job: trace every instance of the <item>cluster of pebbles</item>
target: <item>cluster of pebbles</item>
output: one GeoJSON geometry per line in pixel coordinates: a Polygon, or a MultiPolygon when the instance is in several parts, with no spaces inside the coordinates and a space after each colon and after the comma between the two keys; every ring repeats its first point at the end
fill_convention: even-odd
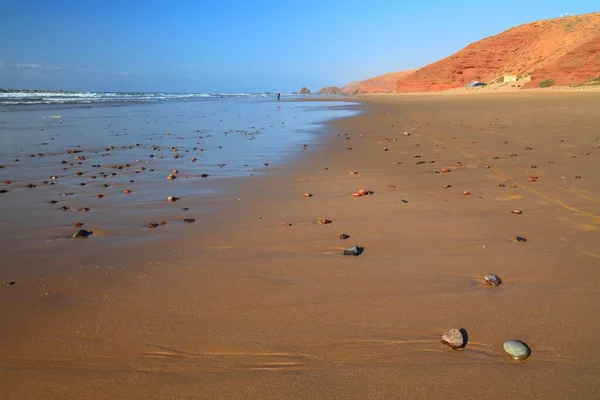
{"type": "MultiPolygon", "coordinates": [[[[511,339],[503,342],[503,348],[508,357],[517,361],[523,361],[529,358],[532,351],[528,344],[520,340],[515,339],[511,339]]],[[[462,328],[452,328],[442,334],[441,342],[454,350],[463,349],[467,346],[468,340],[468,335],[466,329],[462,328]]],[[[483,277],[483,281],[493,287],[499,287],[502,283],[502,279],[496,274],[491,273],[483,277]]],[[[344,249],[342,254],[346,256],[358,256],[364,253],[364,248],[357,245],[344,249]]],[[[351,193],[353,197],[360,197],[374,194],[374,192],[363,189],[361,189],[356,192],[351,193]]],[[[449,173],[453,170],[449,167],[443,167],[436,171],[436,173],[449,173]]],[[[513,209],[509,212],[514,215],[523,215],[522,209],[513,209]]],[[[515,242],[527,242],[527,238],[520,236],[515,236],[515,242]]],[[[532,174],[527,180],[532,183],[535,182],[540,178],[532,174]]],[[[332,222],[326,219],[316,220],[320,224],[328,224],[332,222]]],[[[338,237],[343,240],[349,239],[350,235],[343,233],[338,237]]],[[[465,190],[460,193],[464,196],[472,195],[470,190],[465,190]]],[[[442,186],[445,189],[453,188],[451,184],[446,184],[442,186]]],[[[305,193],[303,197],[312,197],[313,193],[305,193]]],[[[462,167],[462,162],[456,161],[456,167],[462,167]]],[[[425,161],[417,161],[417,165],[425,164],[425,161]]],[[[350,175],[355,175],[359,173],[355,171],[350,171],[350,175]]],[[[515,157],[518,155],[512,152],[509,157],[515,157]]],[[[384,142],[393,142],[387,137],[384,142]]],[[[413,158],[421,158],[421,155],[414,155],[413,158]]],[[[484,168],[488,169],[493,168],[487,164],[484,168]]],[[[404,136],[410,136],[409,132],[404,132],[404,136]]],[[[537,165],[532,164],[531,168],[536,169],[537,165]]],[[[498,184],[502,188],[507,186],[503,184],[498,184]]],[[[533,150],[530,146],[524,150],[533,150]]],[[[394,164],[403,164],[395,160],[394,164]]],[[[390,188],[395,188],[395,185],[389,185],[390,188]]],[[[402,203],[406,204],[407,200],[402,200],[402,203]]],[[[387,147],[383,151],[390,151],[387,147]]],[[[431,164],[436,161],[430,161],[431,164]]],[[[497,155],[494,159],[498,159],[497,155]]]]}
{"type": "MultiPolygon", "coordinates": [[[[96,151],[82,148],[78,146],[66,149],[66,154],[70,155],[71,159],[58,160],[58,167],[60,171],[50,176],[48,180],[44,180],[42,184],[54,185],[64,183],[69,176],[76,178],[87,178],[92,181],[107,178],[117,177],[120,173],[129,174],[139,174],[145,172],[154,172],[154,168],[139,165],[144,161],[139,159],[132,163],[109,164],[102,165],[98,164],[91,165],[92,170],[84,171],[86,163],[93,159],[100,157],[112,155],[115,151],[139,148],[140,149],[147,148],[153,152],[147,156],[149,161],[156,157],[162,159],[166,157],[159,145],[144,146],[136,143],[131,146],[116,146],[110,145],[96,151]],[[102,168],[115,170],[115,172],[102,171],[102,168]],[[83,151],[91,153],[83,156],[83,151]]],[[[199,151],[203,153],[204,149],[196,147],[190,150],[171,147],[171,151],[176,159],[182,157],[184,152],[199,151]]],[[[94,232],[83,229],[78,229],[69,236],[74,239],[89,238],[94,232]]],[[[64,212],[70,211],[89,212],[91,207],[74,207],[63,205],[57,209],[64,212]]],[[[180,170],[174,169],[166,176],[167,180],[174,180],[178,178],[180,170]]],[[[166,225],[166,221],[160,222],[150,222],[145,225],[148,229],[166,225]]],[[[91,193],[91,197],[100,200],[110,196],[106,193],[97,193],[91,193]]],[[[41,184],[37,182],[24,183],[25,188],[35,189],[41,184]]],[[[82,187],[87,186],[89,182],[82,181],[73,183],[69,181],[67,185],[74,185],[82,187]]],[[[172,195],[167,197],[167,202],[172,203],[178,201],[179,197],[172,195]]],[[[131,188],[124,188],[121,192],[126,195],[131,195],[135,191],[131,188]]],[[[13,179],[5,179],[2,184],[15,186],[13,179]]],[[[186,218],[181,221],[188,224],[197,221],[193,218],[186,218]]],[[[66,198],[75,194],[74,192],[65,192],[61,195],[66,198]]],[[[0,188],[0,194],[6,194],[11,191],[6,188],[0,188]]],[[[110,183],[101,183],[100,187],[105,189],[110,187],[110,183]]],[[[209,174],[204,173],[197,175],[201,178],[208,178],[209,174]]],[[[45,155],[39,154],[30,154],[30,157],[41,157],[45,155]]],[[[48,203],[53,204],[59,203],[59,200],[49,200],[48,203]]],[[[190,162],[196,162],[196,157],[190,157],[190,162]]],[[[201,139],[212,136],[207,134],[199,137],[201,139]]],[[[223,168],[227,164],[218,164],[219,168],[223,168]]],[[[129,183],[134,183],[134,179],[129,179],[129,183]]],[[[169,132],[164,136],[171,136],[169,132]]],[[[14,162],[19,162],[18,157],[14,162]]],[[[187,211],[188,207],[181,210],[187,211]]],[[[82,224],[80,224],[77,228],[81,228],[82,224]]],[[[51,140],[56,139],[52,136],[51,140]]],[[[302,146],[306,149],[307,145],[302,146]]],[[[2,164],[1,168],[6,167],[2,164]]],[[[54,155],[60,157],[60,154],[54,155]]]]}

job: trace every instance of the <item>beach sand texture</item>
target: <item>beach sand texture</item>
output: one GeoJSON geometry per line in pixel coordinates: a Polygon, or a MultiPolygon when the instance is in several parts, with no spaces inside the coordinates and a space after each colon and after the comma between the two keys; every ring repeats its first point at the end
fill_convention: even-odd
{"type": "Polygon", "coordinates": [[[468,96],[366,96],[364,114],[333,122],[330,136],[292,165],[276,169],[269,176],[240,180],[235,195],[220,202],[220,212],[209,214],[151,247],[142,240],[120,244],[94,268],[75,267],[94,263],[93,238],[81,244],[81,253],[61,253],[72,269],[51,276],[30,274],[12,287],[0,287],[0,380],[3,399],[249,399],[597,399],[600,395],[599,299],[600,232],[600,98],[597,93],[530,93],[468,96]],[[532,348],[532,356],[524,362],[511,361],[501,347],[509,339],[523,340],[532,348]],[[463,350],[453,350],[439,342],[448,328],[466,328],[470,340],[463,350]],[[345,257],[342,250],[355,244],[366,248],[360,257],[345,257]],[[482,278],[490,272],[502,277],[502,286],[490,287],[482,278]],[[370,196],[352,197],[360,189],[375,192],[370,196]]]}

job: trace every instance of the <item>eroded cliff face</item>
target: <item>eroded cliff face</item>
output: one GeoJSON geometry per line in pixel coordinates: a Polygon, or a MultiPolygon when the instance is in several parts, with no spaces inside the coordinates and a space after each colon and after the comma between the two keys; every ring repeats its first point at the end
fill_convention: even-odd
{"type": "Polygon", "coordinates": [[[529,75],[533,80],[524,86],[535,87],[542,81],[550,79],[557,85],[578,84],[587,82],[591,78],[600,75],[600,13],[582,15],[541,21],[512,28],[502,33],[479,41],[469,45],[462,50],[444,59],[400,77],[396,83],[395,90],[401,92],[426,91],[440,91],[465,86],[473,80],[490,82],[504,75],[529,75]]]}
{"type": "Polygon", "coordinates": [[[302,94],[310,94],[311,92],[308,87],[303,87],[300,91],[299,93],[302,94]]]}

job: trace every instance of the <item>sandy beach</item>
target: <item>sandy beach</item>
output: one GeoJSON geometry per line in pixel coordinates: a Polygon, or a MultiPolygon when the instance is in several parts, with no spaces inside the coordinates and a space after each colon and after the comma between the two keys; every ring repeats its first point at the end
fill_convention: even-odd
{"type": "Polygon", "coordinates": [[[15,266],[2,259],[5,282],[18,275],[17,285],[0,286],[0,386],[5,399],[588,399],[600,397],[598,323],[600,216],[600,93],[567,91],[468,95],[389,95],[350,98],[363,101],[364,114],[337,120],[322,130],[321,140],[288,165],[273,166],[265,176],[227,181],[228,195],[217,199],[217,211],[198,214],[196,222],[170,231],[157,243],[139,239],[114,243],[111,251],[99,255],[92,236],[76,249],[61,247],[61,269],[44,271],[36,267],[49,262],[43,248],[27,252],[27,266],[15,266]],[[508,339],[522,340],[532,348],[532,356],[522,363],[509,359],[501,346],[508,339]],[[465,328],[469,339],[465,349],[453,350],[439,341],[448,328],[465,328]],[[491,288],[482,278],[490,272],[499,275],[504,283],[491,288]],[[342,256],[343,250],[354,245],[365,247],[360,257],[342,256]],[[374,194],[353,197],[361,188],[374,194]]]}

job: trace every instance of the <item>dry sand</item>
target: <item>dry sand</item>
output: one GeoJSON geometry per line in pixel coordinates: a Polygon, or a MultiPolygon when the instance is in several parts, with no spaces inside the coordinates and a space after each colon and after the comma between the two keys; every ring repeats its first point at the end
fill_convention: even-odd
{"type": "Polygon", "coordinates": [[[597,93],[565,93],[526,93],[471,96],[370,96],[365,99],[367,114],[336,121],[323,146],[308,153],[303,160],[268,177],[242,181],[237,199],[223,202],[223,212],[196,222],[206,229],[175,237],[153,249],[136,242],[127,247],[131,267],[117,270],[106,267],[76,271],[39,282],[40,276],[11,287],[2,287],[0,384],[3,399],[194,399],[198,398],[315,399],[442,399],[597,399],[600,395],[598,288],[600,204],[600,98],[597,93]],[[534,351],[526,362],[512,362],[501,349],[504,340],[523,339],[534,351]],[[464,350],[453,350],[440,343],[441,333],[452,327],[467,329],[470,341],[464,350]],[[342,257],[343,248],[356,244],[366,248],[360,257],[342,257]],[[491,272],[500,275],[504,284],[493,289],[481,278],[491,272]],[[360,189],[375,191],[373,195],[356,198],[350,194],[360,189]],[[333,221],[329,226],[313,223],[322,217],[333,221]],[[527,243],[516,242],[516,235],[528,238],[527,243]],[[340,233],[350,234],[350,240],[339,240],[340,233]],[[522,215],[512,215],[511,209],[522,209],[522,215]],[[450,173],[434,173],[446,167],[450,173]]]}

